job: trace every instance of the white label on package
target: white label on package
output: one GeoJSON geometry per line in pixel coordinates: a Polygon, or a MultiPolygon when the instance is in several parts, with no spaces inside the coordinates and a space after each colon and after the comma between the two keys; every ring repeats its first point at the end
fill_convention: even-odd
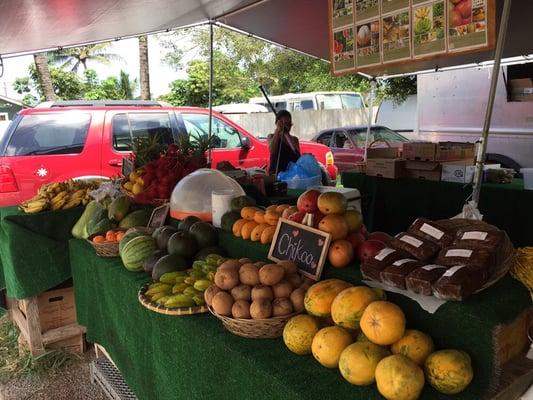
{"type": "Polygon", "coordinates": [[[448,277],[452,276],[459,270],[463,268],[465,268],[465,266],[455,266],[447,270],[443,275],[443,277],[448,277]]]}
{"type": "Polygon", "coordinates": [[[478,240],[482,241],[486,239],[488,234],[487,232],[475,231],[471,231],[469,232],[465,232],[462,237],[461,239],[464,240],[478,240]]]}
{"type": "Polygon", "coordinates": [[[395,250],[391,248],[387,248],[383,249],[373,258],[379,261],[383,261],[387,256],[395,252],[395,250]]]}
{"type": "Polygon", "coordinates": [[[395,266],[400,266],[408,262],[412,262],[417,261],[412,259],[406,258],[407,259],[402,259],[397,261],[392,264],[395,266]]]}
{"type": "Polygon", "coordinates": [[[419,230],[433,237],[438,240],[440,240],[444,234],[445,233],[436,228],[428,224],[424,223],[419,230]]]}
{"type": "Polygon", "coordinates": [[[425,271],[430,271],[436,269],[445,269],[446,267],[439,265],[433,264],[431,265],[427,265],[422,267],[422,269],[427,270],[425,271]]]}
{"type": "Polygon", "coordinates": [[[451,249],[453,250],[448,250],[445,255],[445,257],[455,257],[470,258],[472,254],[472,250],[462,249],[451,249]]]}
{"type": "Polygon", "coordinates": [[[401,237],[400,240],[411,245],[412,246],[416,248],[419,248],[423,243],[423,242],[413,237],[408,235],[405,235],[401,237]]]}

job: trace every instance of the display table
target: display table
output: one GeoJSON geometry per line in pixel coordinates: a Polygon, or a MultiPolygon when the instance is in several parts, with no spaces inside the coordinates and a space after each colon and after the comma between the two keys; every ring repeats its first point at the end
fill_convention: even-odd
{"type": "Polygon", "coordinates": [[[71,277],[68,250],[68,241],[72,236],[70,231],[83,212],[84,207],[77,207],[72,209],[34,214],[24,214],[15,207],[0,208],[0,287],[7,289],[8,296],[19,299],[29,298],[52,288],[58,285],[71,277]]]}
{"type": "MultiPolygon", "coordinates": [[[[371,231],[384,231],[390,234],[395,234],[404,230],[418,217],[425,217],[434,220],[449,218],[454,216],[461,212],[466,201],[472,193],[472,186],[455,183],[426,181],[411,179],[391,179],[367,176],[356,172],[343,172],[342,177],[342,182],[345,187],[355,188],[359,189],[364,199],[363,208],[365,222],[371,231]]],[[[533,191],[523,189],[523,180],[515,179],[512,184],[483,184],[479,205],[480,211],[484,216],[484,220],[506,231],[516,247],[529,246],[533,245],[533,236],[530,231],[533,224],[533,191]]]]}
{"type": "MultiPolygon", "coordinates": [[[[297,356],[286,350],[282,339],[260,340],[244,339],[225,331],[220,321],[209,314],[181,317],[160,315],[143,308],[137,300],[137,292],[141,285],[150,280],[144,273],[133,273],[126,270],[118,258],[98,258],[89,244],[80,240],[70,240],[71,263],[76,297],[78,321],[87,328],[87,340],[100,344],[108,351],[130,387],[140,399],[333,399],[369,400],[382,398],[374,387],[355,387],[343,380],[338,370],[322,368],[311,356],[297,356]]],[[[421,399],[483,399],[491,387],[495,386],[495,349],[493,335],[496,328],[516,318],[531,302],[527,290],[513,278],[507,277],[494,287],[462,303],[447,303],[433,315],[426,313],[414,302],[401,296],[391,294],[390,299],[402,307],[407,316],[408,327],[416,328],[431,334],[438,348],[446,347],[467,350],[472,357],[475,374],[474,380],[464,393],[452,397],[439,394],[426,384],[421,399]]],[[[266,256],[269,247],[235,238],[221,231],[220,242],[232,256],[248,256],[258,260],[266,256]]],[[[325,277],[338,277],[356,283],[361,279],[356,265],[342,270],[325,269],[325,277]]]]}

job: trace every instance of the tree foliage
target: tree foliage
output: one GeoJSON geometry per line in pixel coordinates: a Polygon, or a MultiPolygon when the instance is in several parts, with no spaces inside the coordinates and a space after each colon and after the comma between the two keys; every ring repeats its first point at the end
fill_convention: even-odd
{"type": "Polygon", "coordinates": [[[114,53],[110,53],[106,50],[112,45],[108,42],[106,43],[102,43],[58,50],[53,52],[49,53],[49,61],[53,64],[59,64],[63,68],[71,68],[71,71],[77,72],[80,66],[83,66],[83,70],[87,71],[87,63],[90,61],[97,62],[108,66],[112,61],[119,62],[124,62],[124,59],[119,55],[114,53]]]}

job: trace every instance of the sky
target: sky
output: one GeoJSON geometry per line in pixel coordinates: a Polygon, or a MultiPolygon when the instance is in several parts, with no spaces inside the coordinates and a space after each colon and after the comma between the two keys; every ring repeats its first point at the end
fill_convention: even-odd
{"type": "MultiPolygon", "coordinates": [[[[149,63],[150,73],[150,86],[153,99],[169,92],[169,83],[177,79],[183,79],[187,77],[185,70],[177,71],[165,64],[162,60],[166,51],[160,44],[156,36],[148,36],[149,63]]],[[[126,61],[122,63],[114,62],[108,66],[97,63],[88,62],[88,67],[96,71],[100,79],[104,79],[110,76],[117,76],[121,69],[127,72],[132,79],[139,78],[138,40],[135,38],[113,42],[108,52],[119,54],[126,61]]],[[[33,61],[33,56],[23,56],[12,58],[4,59],[4,73],[0,80],[0,94],[15,99],[21,100],[24,96],[17,93],[13,90],[13,83],[17,77],[23,77],[28,75],[28,67],[33,61]]],[[[80,73],[84,70],[80,67],[80,73]]],[[[140,88],[137,88],[137,95],[140,88]]]]}

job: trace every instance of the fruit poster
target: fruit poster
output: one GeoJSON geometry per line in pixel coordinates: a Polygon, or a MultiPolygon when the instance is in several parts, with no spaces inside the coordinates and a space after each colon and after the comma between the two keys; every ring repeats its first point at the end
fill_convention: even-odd
{"type": "Polygon", "coordinates": [[[379,0],[355,0],[355,21],[358,22],[376,18],[380,15],[379,0]]]}
{"type": "Polygon", "coordinates": [[[409,10],[394,14],[382,18],[382,49],[383,63],[409,59],[411,58],[410,20],[409,10]]]}
{"type": "Polygon", "coordinates": [[[448,4],[448,46],[449,52],[463,51],[469,49],[483,47],[488,45],[487,16],[487,0],[447,0],[448,4]]]}
{"type": "Polygon", "coordinates": [[[357,67],[365,67],[374,65],[378,65],[381,63],[380,42],[380,20],[376,20],[361,24],[356,26],[356,63],[357,67]]]}
{"type": "Polygon", "coordinates": [[[333,28],[337,28],[342,27],[353,24],[353,0],[332,0],[332,24],[333,28]]]}
{"type": "Polygon", "coordinates": [[[333,32],[333,48],[334,56],[333,64],[335,72],[340,72],[353,69],[355,68],[354,38],[354,31],[352,26],[343,28],[333,32]]]}
{"type": "Polygon", "coordinates": [[[424,57],[430,55],[442,53],[446,51],[445,26],[445,1],[442,0],[413,8],[412,37],[413,35],[413,58],[424,57]]]}
{"type": "Polygon", "coordinates": [[[387,14],[392,12],[396,12],[409,7],[411,5],[410,4],[409,0],[381,0],[381,13],[383,14],[387,14]]]}

